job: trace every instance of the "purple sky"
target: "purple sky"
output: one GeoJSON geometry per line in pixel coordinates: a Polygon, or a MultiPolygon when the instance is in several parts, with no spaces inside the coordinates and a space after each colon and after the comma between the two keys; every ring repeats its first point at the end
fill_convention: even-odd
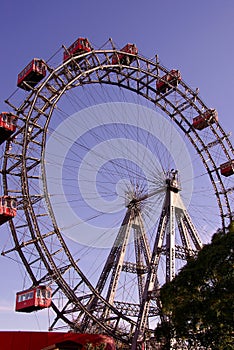
{"type": "MultiPolygon", "coordinates": [[[[219,114],[219,119],[224,129],[228,132],[233,130],[234,64],[234,0],[199,0],[195,1],[183,0],[156,0],[136,1],[127,0],[110,1],[104,0],[94,1],[81,1],[77,0],[57,1],[2,0],[0,6],[1,19],[0,24],[0,42],[1,46],[0,69],[0,111],[8,111],[9,107],[3,102],[16,88],[17,75],[33,57],[40,57],[46,60],[54,54],[63,44],[69,46],[77,37],[82,36],[88,37],[95,48],[100,47],[111,37],[120,49],[126,42],[132,42],[136,44],[140,54],[150,58],[157,54],[162,64],[167,67],[180,69],[183,79],[192,88],[199,88],[201,97],[207,105],[217,109],[219,114]]],[[[46,313],[23,316],[10,311],[14,309],[14,299],[16,291],[21,289],[24,269],[6,258],[0,257],[0,275],[2,279],[2,285],[0,289],[0,329],[34,329],[39,330],[47,328],[46,313]]],[[[1,226],[0,250],[2,251],[8,235],[7,226],[1,226]]]]}

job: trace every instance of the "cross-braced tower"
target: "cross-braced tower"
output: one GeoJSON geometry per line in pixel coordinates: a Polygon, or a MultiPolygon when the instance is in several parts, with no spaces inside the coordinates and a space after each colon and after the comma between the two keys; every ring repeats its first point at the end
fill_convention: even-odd
{"type": "MultiPolygon", "coordinates": [[[[158,290],[163,283],[171,281],[174,277],[176,272],[176,260],[186,260],[191,256],[195,255],[202,246],[201,240],[183,203],[180,193],[181,190],[177,171],[171,170],[167,175],[164,183],[165,195],[158,226],[154,235],[154,241],[151,249],[148,238],[148,233],[145,228],[143,217],[144,202],[148,199],[156,195],[159,191],[148,193],[143,195],[137,190],[131,194],[131,198],[127,206],[127,211],[111,250],[105,263],[96,286],[96,291],[105,298],[108,304],[101,304],[94,295],[89,301],[87,307],[91,313],[98,314],[100,319],[107,324],[113,321],[112,309],[108,306],[111,305],[122,314],[133,319],[133,327],[130,331],[133,337],[132,349],[136,349],[138,343],[144,340],[145,332],[150,333],[149,330],[153,330],[156,325],[152,323],[158,321],[163,318],[161,311],[159,295],[158,290]],[[128,280],[132,282],[135,278],[135,291],[130,293],[131,297],[123,299],[123,294],[120,296],[122,285],[128,285],[128,280]],[[164,263],[164,275],[162,278],[160,269],[164,263]],[[131,299],[134,294],[135,300],[131,299]]],[[[91,328],[87,317],[83,322],[83,331],[91,328]]]]}
{"type": "Polygon", "coordinates": [[[158,269],[160,260],[162,255],[166,256],[165,265],[165,282],[169,282],[174,278],[176,271],[176,259],[186,260],[191,256],[195,255],[202,247],[202,243],[189,215],[184,205],[180,195],[180,185],[178,179],[178,172],[174,170],[170,170],[166,179],[166,193],[153,248],[151,260],[148,270],[142,301],[132,345],[132,349],[137,349],[137,342],[143,340],[144,332],[149,321],[148,318],[151,301],[155,299],[160,309],[159,291],[158,278],[159,271],[158,269]],[[176,244],[177,240],[181,244],[176,244]]]}

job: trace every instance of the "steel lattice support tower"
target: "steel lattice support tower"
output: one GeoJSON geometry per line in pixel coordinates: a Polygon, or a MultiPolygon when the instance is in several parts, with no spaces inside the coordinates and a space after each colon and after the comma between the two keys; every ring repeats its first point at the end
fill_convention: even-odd
{"type": "MultiPolygon", "coordinates": [[[[127,211],[123,220],[120,228],[111,250],[99,278],[96,289],[100,294],[105,293],[105,298],[109,304],[115,306],[119,304],[115,299],[117,288],[121,273],[123,272],[137,275],[137,280],[138,288],[137,292],[140,303],[142,300],[145,283],[145,277],[151,258],[151,253],[147,235],[141,213],[141,200],[134,197],[127,206],[127,211]],[[127,247],[130,243],[131,233],[133,236],[135,254],[135,261],[126,261],[125,258],[127,247]]],[[[100,309],[100,305],[98,305],[98,300],[95,296],[91,298],[87,307],[91,313],[100,309]]],[[[110,317],[110,308],[103,306],[100,317],[103,321],[107,322],[110,317]]],[[[125,309],[128,309],[128,314],[136,313],[134,304],[120,302],[125,309]]],[[[83,326],[82,330],[87,332],[88,318],[86,318],[82,322],[83,326]]]]}
{"type": "MultiPolygon", "coordinates": [[[[166,256],[165,265],[165,282],[169,282],[175,277],[176,271],[176,259],[185,260],[194,255],[202,248],[202,243],[182,200],[180,193],[181,189],[179,184],[177,171],[171,170],[167,175],[165,181],[165,196],[157,229],[155,236],[153,248],[150,248],[142,214],[144,206],[144,201],[158,193],[157,191],[143,195],[137,195],[137,189],[127,206],[127,211],[121,225],[118,233],[96,285],[96,289],[99,294],[103,294],[110,305],[116,307],[120,304],[116,298],[117,289],[120,279],[121,273],[129,273],[137,275],[137,291],[140,307],[137,314],[134,311],[134,303],[120,303],[131,317],[137,317],[136,326],[134,333],[132,345],[132,349],[137,349],[137,343],[143,341],[145,329],[148,329],[150,316],[158,316],[162,320],[164,317],[161,311],[161,305],[159,295],[159,266],[161,257],[166,256]],[[126,260],[127,248],[131,240],[131,236],[134,242],[134,261],[130,262],[126,260]],[[181,244],[175,244],[178,240],[181,244]]],[[[106,323],[111,322],[112,317],[110,308],[100,304],[94,295],[89,301],[87,307],[89,311],[98,313],[101,320],[106,323]]],[[[83,321],[83,331],[87,331],[92,325],[86,316],[83,321]]]]}
{"type": "Polygon", "coordinates": [[[137,343],[143,341],[144,333],[147,323],[150,305],[150,301],[153,299],[158,299],[157,302],[159,306],[160,304],[157,282],[158,267],[160,258],[162,254],[166,254],[166,278],[165,282],[170,282],[175,276],[176,271],[175,264],[178,249],[184,253],[186,258],[194,254],[202,248],[202,243],[189,215],[184,205],[179,192],[181,189],[179,184],[177,171],[172,170],[166,179],[166,191],[165,198],[157,231],[151,260],[149,267],[143,295],[141,307],[133,340],[132,346],[132,350],[137,348],[137,343]],[[177,231],[180,236],[182,247],[178,247],[176,244],[176,235],[177,231]]]}

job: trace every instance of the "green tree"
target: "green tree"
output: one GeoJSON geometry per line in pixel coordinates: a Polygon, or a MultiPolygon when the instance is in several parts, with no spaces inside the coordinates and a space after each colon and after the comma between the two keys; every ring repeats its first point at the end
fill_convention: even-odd
{"type": "Polygon", "coordinates": [[[167,322],[163,323],[156,331],[156,335],[160,338],[167,337],[170,332],[170,336],[178,341],[184,340],[189,346],[198,348],[226,350],[234,349],[234,310],[233,303],[234,281],[234,223],[230,225],[229,233],[218,232],[214,235],[210,244],[204,246],[196,258],[191,258],[172,282],[165,284],[161,290],[161,299],[163,307],[163,311],[170,321],[168,326],[167,322]]]}

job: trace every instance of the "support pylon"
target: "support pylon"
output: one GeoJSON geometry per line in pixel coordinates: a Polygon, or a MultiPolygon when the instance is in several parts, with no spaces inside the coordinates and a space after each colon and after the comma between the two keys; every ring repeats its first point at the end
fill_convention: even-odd
{"type": "Polygon", "coordinates": [[[176,267],[175,259],[183,254],[184,260],[193,255],[202,248],[202,243],[189,215],[184,205],[180,195],[181,188],[178,179],[178,172],[174,170],[169,172],[165,182],[166,184],[166,191],[165,198],[156,235],[151,260],[149,267],[143,294],[141,307],[132,344],[132,350],[137,349],[137,344],[143,341],[143,336],[147,325],[150,303],[152,299],[156,299],[159,306],[160,303],[159,296],[159,286],[157,286],[159,261],[160,263],[161,254],[166,255],[166,275],[165,282],[169,282],[175,277],[176,267]],[[176,234],[179,233],[181,245],[176,245],[176,234]]]}
{"type": "MultiPolygon", "coordinates": [[[[105,299],[109,304],[114,305],[119,280],[122,272],[128,272],[137,275],[137,283],[136,292],[138,295],[139,304],[141,305],[145,282],[145,277],[151,258],[150,248],[141,212],[141,203],[134,196],[127,205],[127,211],[123,220],[116,238],[107,259],[96,286],[96,290],[105,297],[105,299]],[[135,260],[130,262],[125,260],[126,251],[129,244],[131,244],[130,240],[131,236],[133,238],[135,254],[135,260]]],[[[98,300],[95,296],[90,299],[88,307],[87,308],[92,312],[98,308],[98,300]]],[[[103,306],[101,318],[103,319],[103,322],[108,322],[108,318],[110,314],[110,308],[103,306]]],[[[131,305],[126,303],[126,308],[131,308],[131,305]]]]}
{"type": "MultiPolygon", "coordinates": [[[[181,190],[177,171],[171,170],[167,175],[165,182],[165,197],[154,241],[154,245],[151,251],[142,215],[144,208],[144,201],[158,194],[163,192],[161,188],[150,193],[142,195],[136,188],[136,193],[131,193],[129,201],[127,205],[127,210],[113,245],[103,268],[96,286],[97,293],[103,297],[108,303],[102,303],[96,295],[91,296],[86,306],[90,313],[95,313],[105,325],[113,321],[113,317],[111,307],[117,308],[120,314],[122,313],[136,321],[131,331],[133,335],[132,350],[137,349],[145,340],[145,331],[152,329],[151,319],[166,320],[162,313],[159,294],[159,290],[162,284],[166,282],[170,282],[175,276],[176,270],[176,260],[185,260],[194,255],[202,248],[202,243],[189,215],[183,203],[180,193],[181,190]],[[134,277],[135,285],[134,296],[138,301],[137,303],[132,300],[122,300],[118,290],[127,274],[131,276],[131,281],[134,277]],[[163,266],[165,273],[165,279],[163,282],[158,268],[163,266]],[[132,253],[131,260],[128,260],[128,252],[132,253]],[[161,259],[164,255],[166,258],[166,262],[161,259]]],[[[82,331],[87,331],[93,326],[86,315],[82,323],[82,331]]],[[[116,326],[118,322],[115,315],[116,326]]]]}

